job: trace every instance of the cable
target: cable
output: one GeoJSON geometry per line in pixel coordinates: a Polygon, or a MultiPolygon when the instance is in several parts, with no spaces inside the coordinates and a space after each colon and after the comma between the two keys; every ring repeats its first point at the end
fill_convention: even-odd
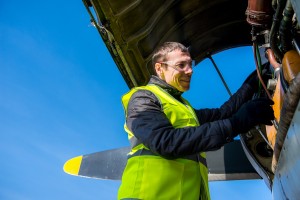
{"type": "Polygon", "coordinates": [[[267,89],[266,85],[265,85],[260,72],[260,67],[258,61],[257,50],[258,48],[256,43],[254,42],[253,44],[254,58],[255,61],[257,74],[261,84],[263,87],[269,99],[273,99],[272,98],[268,90],[267,89]]]}
{"type": "Polygon", "coordinates": [[[223,84],[225,87],[230,97],[231,95],[232,97],[232,94],[229,88],[222,75],[213,59],[209,53],[208,57],[211,61],[217,72],[223,83],[223,84]]]}

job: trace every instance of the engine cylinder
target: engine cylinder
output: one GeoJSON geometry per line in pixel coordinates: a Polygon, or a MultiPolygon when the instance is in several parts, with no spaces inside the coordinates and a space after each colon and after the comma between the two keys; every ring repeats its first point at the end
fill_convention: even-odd
{"type": "Polygon", "coordinates": [[[272,20],[272,0],[248,0],[248,6],[246,11],[247,21],[247,22],[253,26],[261,27],[265,27],[271,24],[272,20]]]}

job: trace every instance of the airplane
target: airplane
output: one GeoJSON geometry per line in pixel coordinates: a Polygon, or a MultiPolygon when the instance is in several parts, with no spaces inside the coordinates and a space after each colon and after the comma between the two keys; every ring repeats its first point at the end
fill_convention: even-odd
{"type": "MultiPolygon", "coordinates": [[[[188,47],[193,58],[198,64],[206,58],[210,59],[229,94],[227,85],[212,57],[218,53],[235,47],[248,46],[253,46],[253,55],[262,90],[252,98],[264,96],[270,98],[274,101],[274,107],[275,119],[272,126],[259,125],[253,128],[246,134],[241,135],[239,140],[225,146],[216,152],[207,152],[207,159],[210,181],[221,180],[234,180],[262,178],[270,190],[274,200],[283,199],[299,199],[300,193],[298,187],[300,175],[300,125],[300,22],[300,2],[296,0],[242,0],[238,1],[222,0],[207,1],[199,0],[166,0],[145,1],[137,0],[126,1],[110,0],[82,0],[93,23],[99,33],[129,88],[147,84],[150,77],[154,73],[151,64],[151,56],[155,47],[166,41],[177,41],[188,47]],[[263,69],[269,76],[269,81],[262,80],[261,75],[263,69]]],[[[80,176],[104,179],[120,180],[126,161],[126,153],[130,151],[128,147],[105,151],[76,157],[66,162],[64,169],[67,173],[80,176]]]]}

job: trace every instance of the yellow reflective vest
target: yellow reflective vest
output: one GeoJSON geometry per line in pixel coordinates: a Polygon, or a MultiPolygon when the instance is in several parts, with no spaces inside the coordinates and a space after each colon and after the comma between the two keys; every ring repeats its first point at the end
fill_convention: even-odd
{"type": "MultiPolygon", "coordinates": [[[[210,198],[208,186],[208,172],[205,159],[205,153],[199,153],[199,154],[171,160],[164,158],[151,152],[147,147],[141,143],[133,146],[131,151],[128,155],[128,159],[127,164],[123,173],[122,182],[120,188],[119,188],[118,199],[134,199],[157,200],[163,199],[166,200],[209,200],[210,198]]],[[[181,128],[189,126],[198,126],[200,125],[192,107],[190,105],[186,100],[182,98],[184,104],[177,100],[161,88],[153,84],[149,84],[146,86],[138,87],[134,88],[122,97],[122,101],[126,115],[128,103],[132,94],[139,90],[149,90],[157,97],[161,104],[163,111],[171,123],[174,128],[181,128]]],[[[133,133],[128,129],[125,122],[124,130],[128,133],[129,141],[135,138],[133,133]]]]}

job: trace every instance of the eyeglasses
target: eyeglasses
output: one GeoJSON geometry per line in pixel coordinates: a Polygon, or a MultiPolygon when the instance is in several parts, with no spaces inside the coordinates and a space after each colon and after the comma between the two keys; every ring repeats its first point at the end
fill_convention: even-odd
{"type": "Polygon", "coordinates": [[[158,62],[161,64],[165,64],[174,69],[178,71],[183,72],[187,70],[188,69],[193,69],[195,66],[195,61],[193,60],[189,61],[182,61],[175,63],[173,62],[175,61],[158,62]]]}

